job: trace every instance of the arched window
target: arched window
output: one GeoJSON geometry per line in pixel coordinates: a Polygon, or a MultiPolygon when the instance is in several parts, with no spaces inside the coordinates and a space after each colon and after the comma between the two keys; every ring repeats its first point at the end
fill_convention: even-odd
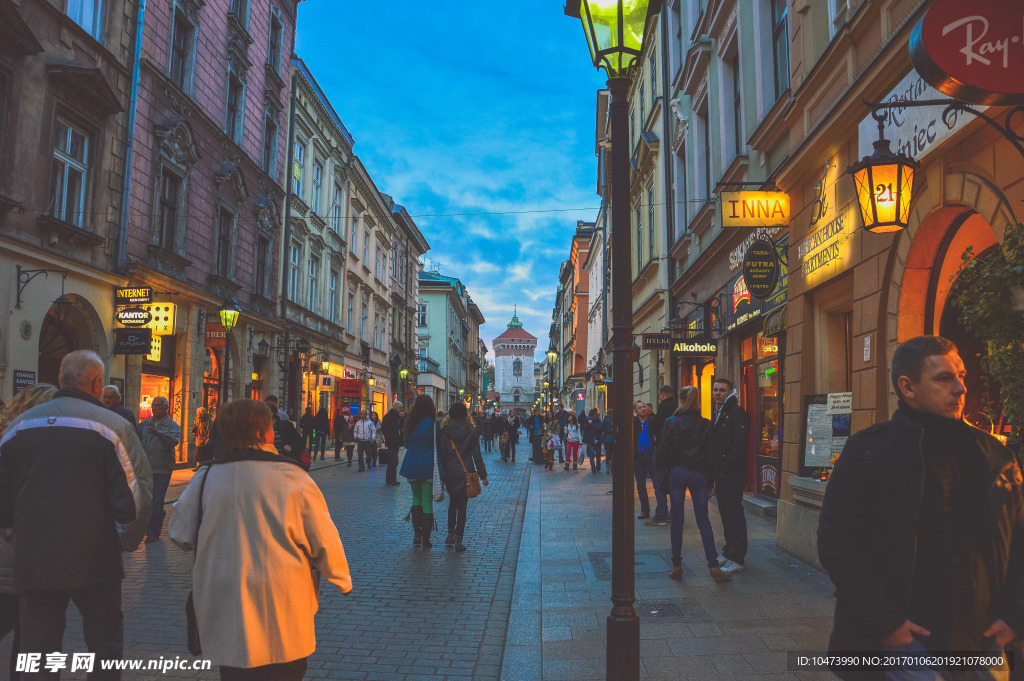
{"type": "Polygon", "coordinates": [[[517,359],[513,362],[513,376],[522,376],[522,364],[521,360],[517,359]]]}

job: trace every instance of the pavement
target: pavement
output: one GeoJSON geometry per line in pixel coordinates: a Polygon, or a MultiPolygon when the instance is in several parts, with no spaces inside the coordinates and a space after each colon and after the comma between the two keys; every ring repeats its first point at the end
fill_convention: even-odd
{"type": "MultiPolygon", "coordinates": [[[[611,609],[611,475],[590,473],[589,464],[576,471],[545,471],[529,462],[529,445],[523,436],[515,465],[501,462],[496,453],[484,453],[490,485],[470,503],[463,555],[444,546],[445,531],[435,532],[433,550],[411,547],[412,529],[404,520],[410,506],[409,486],[385,487],[383,467],[362,473],[332,459],[315,462],[310,474],[323,492],[340,533],[351,568],[354,590],[345,596],[323,582],[317,621],[317,650],[310,658],[306,678],[348,681],[605,681],[605,621],[611,609]]],[[[786,650],[824,650],[831,626],[832,588],[826,576],[777,548],[773,520],[747,513],[750,546],[745,570],[726,583],[714,584],[705,566],[699,536],[687,501],[682,583],[670,580],[669,528],[636,525],[636,607],[641,623],[641,679],[817,680],[834,678],[827,674],[791,673],[786,671],[786,650]]],[[[139,659],[192,660],[186,649],[184,603],[191,584],[191,557],[164,539],[124,556],[125,657],[139,659]]],[[[218,679],[216,671],[125,672],[124,679],[218,679]]],[[[64,653],[86,652],[78,611],[69,607],[64,653]]],[[[193,474],[187,470],[175,472],[167,499],[175,500],[193,474]]],[[[445,528],[447,500],[435,505],[438,526],[445,528]]],[[[11,639],[0,642],[0,669],[5,668],[11,639]]],[[[711,503],[712,526],[721,532],[717,506],[711,503]]],[[[63,679],[84,679],[85,675],[64,673],[63,679]]]]}

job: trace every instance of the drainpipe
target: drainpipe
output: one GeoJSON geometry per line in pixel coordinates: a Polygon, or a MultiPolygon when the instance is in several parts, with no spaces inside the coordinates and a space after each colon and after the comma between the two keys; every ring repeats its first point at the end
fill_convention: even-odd
{"type": "Polygon", "coordinates": [[[137,24],[133,59],[129,114],[126,132],[124,178],[123,176],[120,224],[117,244],[116,257],[116,272],[123,274],[127,272],[127,238],[129,226],[129,215],[131,182],[137,109],[142,44],[143,36],[146,0],[139,0],[137,15],[137,24]]]}

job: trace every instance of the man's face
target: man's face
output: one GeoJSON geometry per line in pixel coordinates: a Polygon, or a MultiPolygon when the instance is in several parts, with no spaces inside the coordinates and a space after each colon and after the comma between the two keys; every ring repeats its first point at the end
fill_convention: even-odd
{"type": "Polygon", "coordinates": [[[272,413],[276,414],[278,411],[278,400],[272,400],[268,399],[264,401],[271,409],[272,413]]]}
{"type": "Polygon", "coordinates": [[[905,401],[912,407],[939,416],[954,419],[961,419],[963,415],[966,391],[965,381],[966,371],[963,363],[957,351],[943,355],[934,355],[927,358],[923,365],[920,380],[915,382],[906,376],[899,377],[898,382],[905,401]]]}
{"type": "Polygon", "coordinates": [[[721,382],[715,382],[712,387],[712,398],[716,405],[722,405],[730,393],[730,390],[728,384],[721,382]]]}
{"type": "Polygon", "coordinates": [[[644,402],[634,402],[634,413],[638,416],[643,416],[646,412],[646,408],[644,402]]]}
{"type": "Polygon", "coordinates": [[[113,409],[119,402],[119,397],[116,392],[110,389],[104,389],[101,400],[104,406],[109,409],[113,409]]]}
{"type": "Polygon", "coordinates": [[[153,417],[159,419],[167,416],[169,411],[169,404],[165,399],[157,398],[152,401],[152,411],[153,417]]]}

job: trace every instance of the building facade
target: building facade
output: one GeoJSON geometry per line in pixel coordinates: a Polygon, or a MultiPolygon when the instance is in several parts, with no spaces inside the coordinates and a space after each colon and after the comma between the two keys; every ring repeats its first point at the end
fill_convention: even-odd
{"type": "MultiPolygon", "coordinates": [[[[495,358],[495,391],[499,393],[500,407],[505,410],[523,413],[528,412],[541,394],[536,389],[534,365],[534,357],[537,347],[537,338],[525,330],[515,313],[504,331],[492,341],[495,358]]],[[[540,381],[549,380],[538,372],[537,377],[540,381]]]]}
{"type": "MultiPolygon", "coordinates": [[[[417,317],[418,352],[419,362],[418,393],[431,395],[440,411],[447,411],[457,401],[465,402],[467,398],[467,385],[470,324],[468,320],[470,300],[467,290],[459,279],[434,272],[419,271],[419,297],[417,317]]],[[[478,345],[474,344],[471,352],[477,352],[478,345]]]]}

